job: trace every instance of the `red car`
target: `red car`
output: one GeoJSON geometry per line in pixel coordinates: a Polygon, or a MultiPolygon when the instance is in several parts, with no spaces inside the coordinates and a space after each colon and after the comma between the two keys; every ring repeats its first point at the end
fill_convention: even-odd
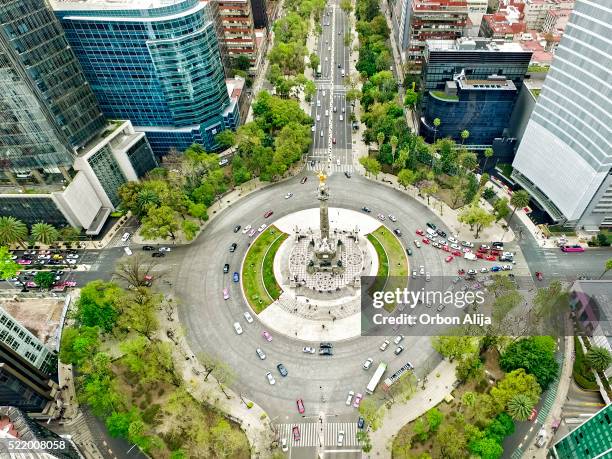
{"type": "Polygon", "coordinates": [[[540,281],[544,280],[543,279],[543,275],[542,272],[536,272],[535,274],[537,279],[540,281]]]}
{"type": "Polygon", "coordinates": [[[536,408],[533,408],[531,413],[529,417],[528,418],[529,421],[532,421],[537,417],[538,411],[536,408]]]}
{"type": "Polygon", "coordinates": [[[268,210],[266,213],[265,211],[264,218],[266,218],[270,217],[273,213],[273,211],[272,210],[268,210]]]}
{"type": "Polygon", "coordinates": [[[272,337],[269,332],[264,330],[262,333],[262,336],[269,342],[271,342],[272,341],[272,337]]]}
{"type": "Polygon", "coordinates": [[[450,252],[451,250],[449,246],[447,245],[443,245],[442,248],[445,252],[450,252]]]}
{"type": "Polygon", "coordinates": [[[430,243],[429,239],[428,238],[424,238],[423,237],[422,242],[425,244],[429,245],[430,243]]]}
{"type": "Polygon", "coordinates": [[[489,261],[496,261],[497,259],[497,257],[492,255],[488,255],[490,256],[486,256],[486,260],[489,261]]]}
{"type": "Polygon", "coordinates": [[[500,255],[500,251],[494,250],[492,250],[490,251],[491,255],[495,256],[499,256],[500,255]]]}
{"type": "Polygon", "coordinates": [[[460,251],[458,250],[454,250],[451,252],[453,256],[461,257],[462,255],[460,251]]]}
{"type": "Polygon", "coordinates": [[[484,259],[485,257],[484,253],[478,252],[475,254],[478,259],[484,259]]]}
{"type": "Polygon", "coordinates": [[[293,436],[294,441],[299,441],[301,438],[300,431],[298,426],[293,426],[292,430],[293,436]]]}
{"type": "Polygon", "coordinates": [[[416,232],[417,235],[424,236],[424,231],[421,229],[417,229],[416,232]]]}
{"type": "Polygon", "coordinates": [[[332,138],[332,143],[335,144],[336,144],[336,138],[334,138],[336,137],[332,138]]]}
{"type": "Polygon", "coordinates": [[[297,407],[298,411],[300,414],[304,414],[305,410],[304,406],[303,401],[302,399],[298,399],[296,403],[297,403],[297,407]]]}
{"type": "Polygon", "coordinates": [[[445,262],[448,262],[446,263],[453,261],[454,258],[453,255],[450,255],[445,258],[445,262]]]}
{"type": "Polygon", "coordinates": [[[488,253],[488,249],[485,249],[481,247],[478,249],[478,253],[488,253]]]}

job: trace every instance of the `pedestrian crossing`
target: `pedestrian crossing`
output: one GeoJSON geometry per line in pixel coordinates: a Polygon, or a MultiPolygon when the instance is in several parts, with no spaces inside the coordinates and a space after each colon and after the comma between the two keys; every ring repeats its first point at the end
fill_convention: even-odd
{"type": "Polygon", "coordinates": [[[277,425],[280,439],[285,438],[291,447],[337,447],[338,435],[340,431],[344,431],[344,437],[343,446],[360,446],[357,437],[357,422],[329,423],[322,424],[315,422],[310,423],[282,424],[277,425]],[[296,441],[294,439],[292,430],[294,426],[298,426],[300,433],[300,440],[296,441]]]}
{"type": "Polygon", "coordinates": [[[315,162],[314,166],[308,161],[307,168],[308,171],[317,172],[323,169],[324,172],[337,172],[341,173],[348,172],[353,172],[354,168],[352,164],[341,164],[339,165],[335,163],[331,164],[325,161],[323,162],[315,162]]]}

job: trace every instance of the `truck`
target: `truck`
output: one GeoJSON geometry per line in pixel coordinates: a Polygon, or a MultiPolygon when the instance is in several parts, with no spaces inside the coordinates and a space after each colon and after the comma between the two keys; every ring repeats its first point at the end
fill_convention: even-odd
{"type": "Polygon", "coordinates": [[[387,368],[387,363],[381,362],[376,370],[366,388],[366,392],[369,394],[373,394],[383,375],[387,368]]]}

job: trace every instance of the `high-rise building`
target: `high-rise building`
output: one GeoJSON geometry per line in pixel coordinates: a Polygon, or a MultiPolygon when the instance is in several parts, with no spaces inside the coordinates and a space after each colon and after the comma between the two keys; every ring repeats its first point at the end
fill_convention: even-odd
{"type": "Polygon", "coordinates": [[[221,40],[230,60],[234,60],[240,56],[246,56],[249,60],[251,66],[255,66],[257,61],[257,49],[255,35],[253,16],[249,0],[217,0],[218,18],[220,22],[221,34],[221,40]]]}
{"type": "Polygon", "coordinates": [[[541,30],[548,12],[552,10],[566,10],[574,8],[574,0],[524,0],[524,10],[526,25],[529,30],[541,30]]]}
{"type": "Polygon", "coordinates": [[[408,47],[410,33],[410,24],[409,20],[411,11],[411,0],[390,0],[389,3],[393,30],[397,45],[400,52],[400,57],[403,63],[405,62],[406,56],[406,51],[408,47]]]}
{"type": "Polygon", "coordinates": [[[612,226],[612,93],[610,83],[612,79],[612,55],[608,38],[612,35],[612,11],[607,0],[578,1],[569,21],[518,149],[513,165],[513,178],[530,193],[533,199],[553,220],[567,225],[590,230],[612,226]]]}
{"type": "Polygon", "coordinates": [[[435,39],[450,40],[462,37],[468,24],[468,9],[466,0],[419,0],[411,2],[409,22],[409,41],[406,56],[409,73],[420,73],[423,60],[423,56],[427,40],[435,39]]]}
{"type": "Polygon", "coordinates": [[[197,0],[69,0],[51,2],[56,14],[62,23],[69,43],[76,54],[105,115],[111,118],[129,119],[135,125],[135,130],[145,132],[155,152],[161,155],[173,148],[181,150],[196,142],[211,150],[216,147],[215,134],[238,125],[238,106],[228,95],[211,4],[197,0]]]}
{"type": "Polygon", "coordinates": [[[111,211],[118,203],[115,186],[129,180],[135,180],[157,164],[144,135],[135,133],[128,122],[107,122],[100,110],[95,97],[63,32],[60,24],[45,0],[8,0],[0,3],[0,215],[13,215],[28,224],[44,221],[60,226],[69,225],[86,229],[91,234],[98,234],[111,211]],[[98,159],[97,171],[111,169],[122,174],[119,181],[108,182],[109,174],[100,175],[84,157],[104,149],[113,155],[98,159]]]}
{"type": "Polygon", "coordinates": [[[549,451],[549,457],[557,459],[594,458],[609,458],[612,454],[612,404],[609,404],[596,413],[575,429],[555,443],[549,451]]]}
{"type": "Polygon", "coordinates": [[[10,406],[0,406],[0,443],[0,457],[15,459],[23,458],[34,459],[80,459],[84,457],[78,451],[71,439],[60,436],[32,419],[20,409],[10,406]],[[16,440],[26,445],[30,445],[27,450],[19,450],[11,446],[16,440]]]}
{"type": "MultiPolygon", "coordinates": [[[[254,23],[255,28],[265,28],[267,29],[270,25],[270,20],[268,8],[268,0],[250,0],[254,23]]],[[[270,2],[275,4],[279,2],[270,2]]]]}
{"type": "Polygon", "coordinates": [[[466,128],[470,133],[467,143],[473,148],[482,150],[492,145],[494,140],[502,137],[509,123],[511,114],[530,62],[532,52],[524,50],[519,43],[507,43],[481,38],[463,38],[455,40],[427,40],[421,79],[422,90],[420,134],[431,140],[448,136],[460,141],[460,132],[466,128]],[[441,125],[437,128],[432,124],[435,118],[441,119],[441,125]]]}

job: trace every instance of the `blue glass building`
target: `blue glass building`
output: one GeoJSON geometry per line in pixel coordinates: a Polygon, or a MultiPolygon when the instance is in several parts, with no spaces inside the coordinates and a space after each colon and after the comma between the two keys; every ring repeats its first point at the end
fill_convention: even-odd
{"type": "Polygon", "coordinates": [[[434,137],[439,138],[449,137],[461,143],[460,133],[464,130],[469,130],[469,137],[465,145],[492,145],[494,139],[501,137],[508,124],[514,106],[517,90],[513,82],[502,77],[493,76],[482,80],[469,80],[463,74],[446,83],[445,91],[428,91],[428,104],[424,108],[420,132],[429,142],[433,141],[434,137]],[[441,122],[440,126],[436,129],[433,124],[434,118],[439,118],[441,122]]]}
{"type": "Polygon", "coordinates": [[[107,117],[131,120],[136,130],[144,131],[154,151],[159,155],[166,154],[170,148],[184,149],[194,142],[204,145],[208,150],[216,147],[214,136],[226,128],[235,128],[238,123],[238,106],[229,97],[213,19],[209,3],[196,0],[96,0],[74,1],[51,1],[56,14],[63,26],[68,40],[76,54],[104,113],[107,117]]]}

